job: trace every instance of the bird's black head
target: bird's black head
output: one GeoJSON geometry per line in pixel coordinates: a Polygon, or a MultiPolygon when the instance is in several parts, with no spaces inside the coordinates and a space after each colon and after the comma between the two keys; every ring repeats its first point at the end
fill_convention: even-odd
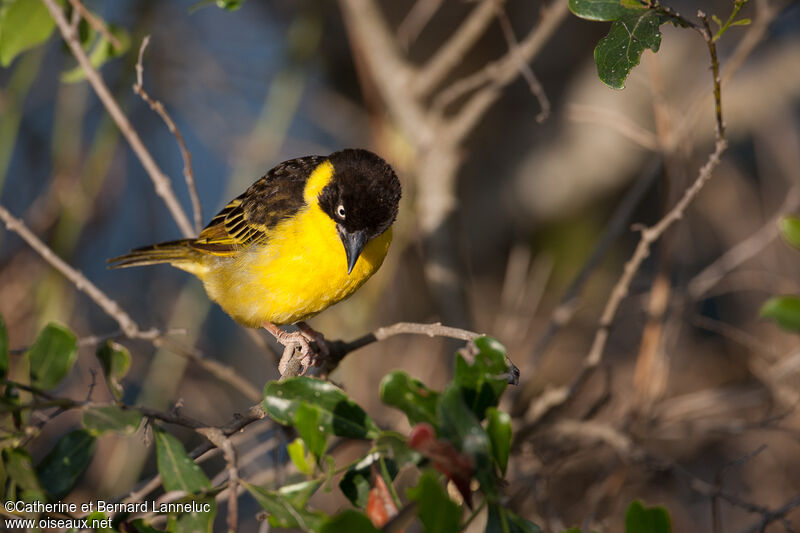
{"type": "Polygon", "coordinates": [[[319,206],[335,222],[346,251],[348,263],[348,273],[352,270],[364,245],[371,239],[385,232],[393,223],[397,215],[401,191],[400,183],[394,171],[383,159],[371,152],[361,149],[347,149],[331,154],[328,158],[334,169],[334,173],[329,183],[321,191],[318,198],[319,206]]]}

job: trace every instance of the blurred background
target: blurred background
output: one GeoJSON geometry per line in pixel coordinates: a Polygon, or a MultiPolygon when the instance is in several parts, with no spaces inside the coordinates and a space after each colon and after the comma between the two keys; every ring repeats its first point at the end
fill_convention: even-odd
{"type": "MultiPolygon", "coordinates": [[[[521,383],[504,400],[515,422],[515,447],[507,492],[513,509],[550,530],[577,525],[593,531],[619,531],[627,503],[636,498],[669,508],[675,531],[743,531],[763,518],[719,495],[719,490],[773,510],[800,494],[800,354],[797,336],[759,318],[759,308],[771,295],[800,293],[800,254],[778,238],[777,216],[800,211],[800,7],[797,2],[753,0],[742,12],[753,24],[730,29],[718,43],[724,79],[722,99],[730,148],[697,201],[651,250],[612,326],[602,363],[568,404],[540,420],[528,409],[544,391],[575,379],[597,329],[597,320],[639,237],[630,226],[657,222],[693,180],[714,146],[713,102],[706,45],[696,33],[665,25],[660,53],[646,52],[622,91],[611,90],[597,78],[592,50],[609,25],[579,20],[559,2],[507,0],[473,44],[421,98],[419,106],[445,120],[457,117],[471,96],[445,91],[509,52],[509,29],[520,43],[539,24],[553,25],[524,72],[497,86],[489,106],[454,139],[436,125],[414,131],[413,114],[387,99],[348,5],[324,1],[248,0],[233,12],[190,1],[87,1],[86,6],[131,35],[128,52],[102,66],[102,76],[165,173],[187,212],[192,212],[176,141],[158,116],[131,91],[140,41],[152,36],[144,60],[144,88],[170,111],[190,150],[204,222],[275,164],[291,158],[352,147],[371,148],[393,164],[405,189],[393,244],[384,267],[356,295],[310,321],[329,338],[348,340],[395,321],[440,322],[496,336],[521,370],[521,383]],[[584,282],[564,301],[565,291],[600,246],[584,282]],[[550,106],[548,117],[532,88],[538,80],[550,106]],[[728,469],[732,462],[758,449],[760,453],[728,469]],[[553,330],[553,317],[568,322],[553,330]]],[[[87,82],[60,81],[76,63],[57,35],[0,71],[0,202],[61,256],[117,301],[143,327],[183,329],[176,341],[234,369],[257,392],[276,375],[276,347],[266,332],[248,333],[210,302],[196,278],[166,266],[108,271],[104,260],[141,246],[182,236],[151,182],[87,82]]],[[[115,333],[118,325],[12,233],[0,234],[0,308],[14,349],[29,346],[44,324],[58,320],[84,337],[115,333]]],[[[180,401],[182,413],[214,425],[258,401],[170,351],[131,339],[132,368],[125,381],[125,401],[167,410],[180,401]]],[[[380,405],[377,385],[389,369],[401,368],[436,389],[447,382],[454,343],[406,335],[371,345],[347,357],[332,377],[383,426],[408,431],[403,415],[380,405]]],[[[457,0],[377,1],[400,56],[422,67],[483,3],[457,0]]],[[[120,497],[156,471],[153,449],[140,436],[103,438],[91,467],[69,499],[120,497]]],[[[271,467],[284,460],[285,442],[261,422],[237,437],[242,478],[270,482],[271,467]]],[[[58,394],[82,398],[97,366],[89,344],[58,394]]],[[[32,444],[35,458],[78,419],[66,413],[32,444]]],[[[670,2],[688,17],[699,7],[726,19],[732,1],[670,2]]],[[[256,504],[242,498],[242,530],[255,530],[256,504]]],[[[332,512],[345,502],[321,497],[312,504],[332,512]]],[[[221,458],[205,465],[210,478],[225,469],[221,458]]],[[[187,432],[187,447],[200,442],[187,432]]],[[[800,524],[799,510],[786,523],[800,524]]]]}

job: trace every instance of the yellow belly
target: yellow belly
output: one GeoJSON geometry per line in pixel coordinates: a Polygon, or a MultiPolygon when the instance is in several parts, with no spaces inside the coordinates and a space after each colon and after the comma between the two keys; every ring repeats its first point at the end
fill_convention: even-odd
{"type": "Polygon", "coordinates": [[[267,245],[254,245],[240,251],[232,257],[209,257],[204,272],[198,274],[211,298],[238,322],[251,327],[258,327],[265,322],[288,324],[306,319],[349,296],[377,271],[386,256],[391,239],[391,228],[366,244],[352,272],[348,275],[345,251],[332,220],[314,204],[282,222],[271,231],[267,245]]]}

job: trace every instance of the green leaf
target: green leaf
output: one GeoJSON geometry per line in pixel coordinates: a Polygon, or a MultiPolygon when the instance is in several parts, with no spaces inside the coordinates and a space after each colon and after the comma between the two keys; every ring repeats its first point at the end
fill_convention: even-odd
{"type": "Polygon", "coordinates": [[[428,533],[457,533],[460,529],[461,507],[451,500],[435,475],[430,471],[426,471],[420,478],[417,486],[407,489],[408,498],[418,503],[418,515],[424,527],[424,531],[428,533]]]}
{"type": "Polygon", "coordinates": [[[391,457],[394,463],[401,465],[417,465],[423,461],[422,454],[410,448],[407,442],[407,436],[396,432],[389,431],[385,431],[375,440],[376,449],[386,458],[391,457]]]}
{"type": "Polygon", "coordinates": [[[32,460],[27,451],[21,448],[9,449],[11,448],[2,449],[2,455],[3,465],[9,478],[15,482],[17,486],[26,491],[32,492],[43,493],[42,489],[32,465],[32,460]]]}
{"type": "Polygon", "coordinates": [[[786,330],[794,332],[800,332],[800,297],[796,296],[780,296],[769,299],[762,307],[760,311],[761,318],[767,318],[775,320],[779,326],[786,330]]]}
{"type": "Polygon", "coordinates": [[[497,341],[489,337],[480,337],[474,341],[475,352],[472,363],[468,363],[460,353],[456,355],[453,383],[461,389],[465,402],[479,419],[483,419],[487,408],[498,404],[500,397],[508,384],[508,376],[509,368],[505,348],[497,341]]]}
{"type": "Polygon", "coordinates": [[[800,218],[793,216],[785,216],[780,219],[779,226],[780,231],[783,237],[789,244],[798,249],[800,249],[800,218]]]}
{"type": "Polygon", "coordinates": [[[322,484],[322,479],[314,479],[283,486],[276,492],[294,506],[303,509],[310,498],[322,484]]]}
{"type": "Polygon", "coordinates": [[[320,526],[326,517],[323,513],[316,511],[311,511],[304,508],[305,501],[296,499],[291,493],[287,494],[280,491],[270,491],[243,481],[242,486],[254,497],[257,502],[269,515],[269,522],[272,527],[287,528],[297,528],[307,531],[315,532],[320,530],[320,526]]]}
{"type": "Polygon", "coordinates": [[[132,525],[137,533],[163,533],[149,525],[142,519],[136,519],[129,524],[132,525]]]}
{"type": "Polygon", "coordinates": [[[96,355],[100,362],[109,388],[115,400],[120,401],[123,394],[123,390],[120,384],[120,380],[126,375],[130,367],[131,361],[131,357],[129,351],[124,346],[112,341],[108,340],[98,347],[96,355]]]}
{"type": "Polygon", "coordinates": [[[54,500],[60,500],[66,496],[89,465],[93,453],[96,440],[94,436],[83,430],[77,430],[69,433],[60,439],[52,450],[36,467],[38,479],[48,495],[54,500]]]}
{"type": "Polygon", "coordinates": [[[610,87],[617,89],[624,88],[625,81],[632,68],[639,64],[640,58],[644,50],[648,48],[655,52],[660,48],[661,34],[659,27],[664,20],[662,16],[650,9],[644,10],[632,10],[617,19],[612,25],[608,35],[599,42],[594,52],[594,56],[600,79],[610,87]]]}
{"type": "Polygon", "coordinates": [[[748,18],[744,18],[735,21],[731,23],[731,26],[743,26],[750,25],[752,21],[748,18]]]}
{"type": "Polygon", "coordinates": [[[404,412],[412,426],[420,422],[426,422],[435,427],[437,426],[436,413],[436,405],[440,394],[429,389],[420,381],[411,377],[404,372],[398,370],[390,373],[385,376],[380,385],[380,397],[382,402],[404,412]]]}
{"type": "Polygon", "coordinates": [[[46,390],[54,387],[66,376],[74,364],[77,356],[77,340],[74,334],[67,328],[58,324],[50,323],[42,330],[27,355],[30,362],[30,370],[32,385],[38,388],[46,390]]]}
{"type": "Polygon", "coordinates": [[[542,533],[542,530],[535,524],[523,518],[516,515],[507,509],[496,504],[490,504],[487,521],[485,529],[485,533],[542,533]]]}
{"type": "Polygon", "coordinates": [[[5,0],[0,11],[0,65],[8,67],[17,55],[46,41],[54,29],[55,24],[42,0],[5,0]]]}
{"type": "Polygon", "coordinates": [[[452,382],[443,392],[438,406],[441,432],[441,437],[453,443],[459,450],[472,458],[476,467],[474,475],[479,482],[484,493],[490,500],[498,495],[491,458],[491,448],[489,438],[479,421],[463,400],[460,389],[452,382]]]}
{"type": "Polygon", "coordinates": [[[297,469],[302,473],[310,477],[314,472],[314,463],[309,457],[307,448],[303,439],[297,438],[287,446],[287,451],[291,460],[297,469]]]}
{"type": "Polygon", "coordinates": [[[321,429],[321,424],[323,416],[321,409],[317,406],[314,406],[307,403],[303,403],[298,406],[294,416],[293,424],[306,445],[309,451],[317,457],[321,457],[324,453],[326,448],[327,436],[321,429]]]}
{"type": "MultiPolygon", "coordinates": [[[[373,453],[368,455],[347,470],[339,483],[339,487],[343,494],[357,507],[362,508],[366,507],[370,490],[372,486],[372,479],[373,465],[379,470],[380,453],[373,453]]],[[[397,464],[390,459],[384,459],[390,478],[394,479],[398,471],[397,464]]]]}
{"type": "Polygon", "coordinates": [[[199,467],[187,454],[181,443],[176,438],[154,425],[154,432],[156,448],[158,470],[162,478],[164,488],[168,491],[183,491],[189,493],[196,493],[201,492],[211,487],[210,481],[199,467]]]}
{"type": "Polygon", "coordinates": [[[587,20],[602,21],[608,21],[615,20],[628,14],[633,7],[644,9],[643,5],[637,2],[633,4],[629,2],[624,4],[619,0],[569,0],[569,8],[572,13],[579,17],[587,20]]]}
{"type": "Polygon", "coordinates": [[[491,443],[493,455],[502,473],[505,475],[510,452],[511,439],[512,435],[511,419],[508,414],[492,407],[487,410],[487,432],[491,443]]]}
{"type": "Polygon", "coordinates": [[[345,510],[325,522],[322,526],[320,533],[381,533],[363,513],[353,510],[345,510]]]}
{"type": "MultiPolygon", "coordinates": [[[[91,64],[95,69],[99,69],[108,61],[125,53],[128,49],[130,45],[130,36],[124,29],[112,24],[108,24],[108,30],[118,41],[121,47],[117,48],[101,34],[88,56],[91,64]]],[[[79,65],[67,71],[61,73],[61,81],[65,83],[72,83],[80,81],[85,78],[85,70],[79,65]]]]}
{"type": "Polygon", "coordinates": [[[83,413],[82,422],[84,427],[92,434],[96,436],[109,431],[118,433],[124,435],[133,435],[137,430],[143,417],[138,411],[127,409],[123,409],[115,405],[108,405],[99,407],[89,408],[83,413]]]}
{"type": "Polygon", "coordinates": [[[626,512],[625,521],[625,529],[626,533],[671,533],[670,517],[666,509],[662,507],[657,507],[645,508],[640,501],[634,501],[629,506],[626,512]]]}
{"type": "Polygon", "coordinates": [[[379,433],[379,429],[364,411],[340,389],[325,381],[301,376],[278,382],[269,382],[265,387],[263,404],[268,415],[279,423],[293,426],[298,408],[305,404],[319,409],[319,422],[318,431],[343,437],[363,439],[375,438],[379,433]]]}
{"type": "Polygon", "coordinates": [[[245,0],[216,0],[216,4],[219,8],[224,9],[230,11],[235,11],[241,8],[241,7],[245,0]]]}
{"type": "Polygon", "coordinates": [[[0,316],[0,378],[4,378],[6,376],[9,366],[9,344],[7,331],[1,314],[0,316]]]}
{"type": "Polygon", "coordinates": [[[195,500],[197,506],[209,505],[209,511],[186,512],[177,514],[171,514],[168,521],[167,530],[171,533],[212,533],[214,518],[216,514],[216,504],[213,497],[206,497],[195,500]]]}
{"type": "Polygon", "coordinates": [[[105,515],[105,513],[98,511],[96,511],[89,514],[86,518],[89,527],[96,533],[116,533],[114,529],[111,526],[112,520],[105,515]]]}

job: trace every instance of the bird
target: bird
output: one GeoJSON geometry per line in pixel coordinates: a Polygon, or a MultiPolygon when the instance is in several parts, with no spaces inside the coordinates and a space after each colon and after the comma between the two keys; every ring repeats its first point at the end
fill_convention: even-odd
{"type": "Polygon", "coordinates": [[[344,149],[325,156],[309,156],[288,160],[274,167],[223,208],[195,238],[175,240],[138,248],[107,261],[110,269],[167,263],[192,274],[201,280],[208,296],[238,323],[251,328],[263,327],[287,348],[299,346],[303,368],[318,364],[329,352],[323,336],[304,321],[354,293],[380,268],[389,249],[402,191],[400,181],[391,166],[379,156],[365,149],[344,149]],[[295,324],[299,331],[288,332],[279,326],[295,324]]]}

